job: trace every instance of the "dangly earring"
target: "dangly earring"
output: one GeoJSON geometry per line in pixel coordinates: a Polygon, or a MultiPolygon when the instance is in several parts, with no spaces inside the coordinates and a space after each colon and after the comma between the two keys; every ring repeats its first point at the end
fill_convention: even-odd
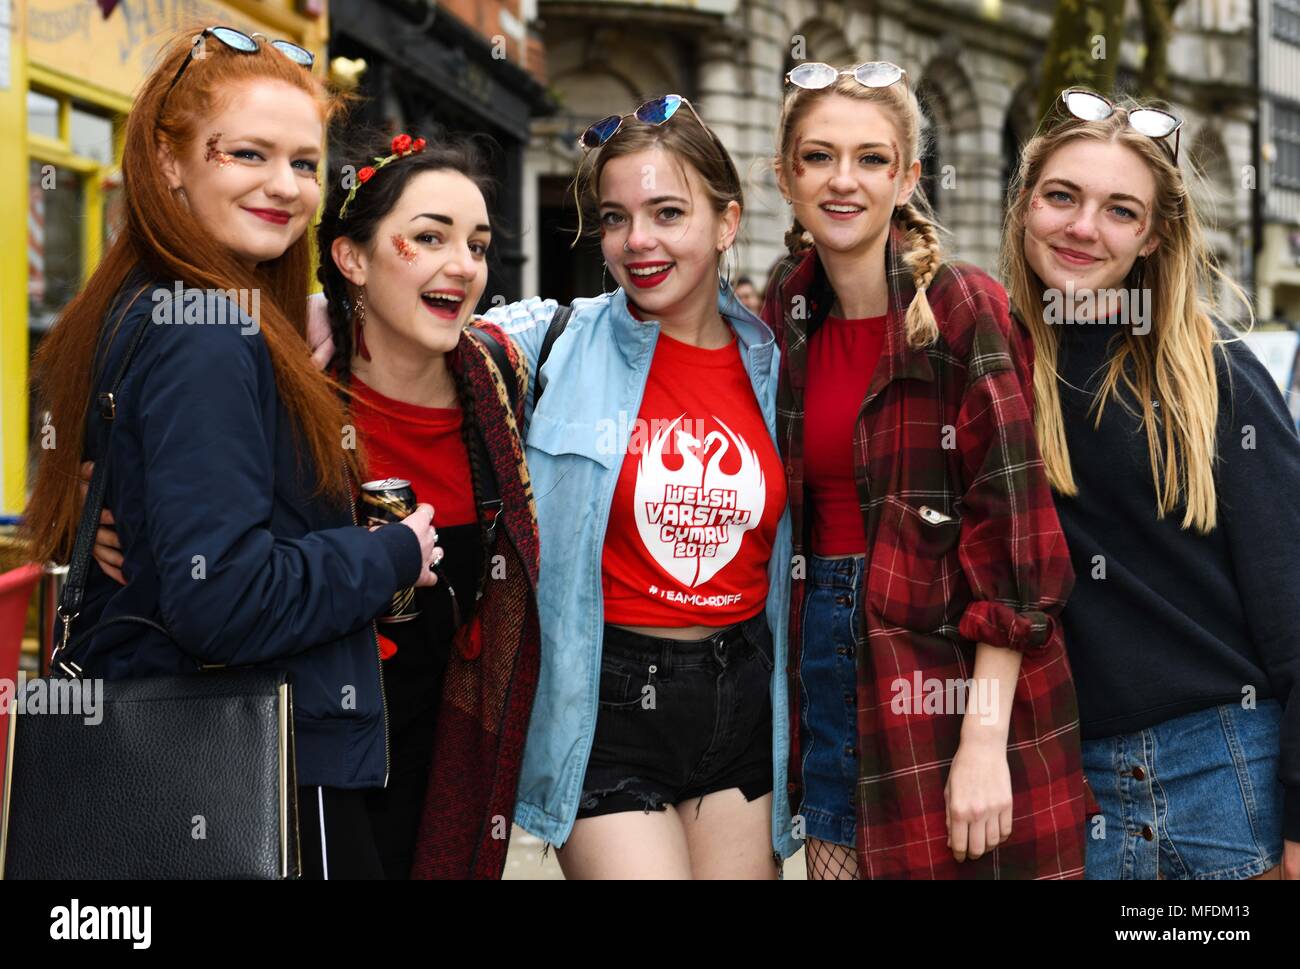
{"type": "Polygon", "coordinates": [[[607,271],[608,267],[606,262],[602,262],[602,281],[601,288],[602,294],[608,294],[607,285],[607,271]]]}
{"type": "Polygon", "coordinates": [[[357,294],[353,306],[353,334],[356,351],[363,360],[370,361],[371,357],[366,346],[364,338],[365,312],[364,287],[357,294]]]}

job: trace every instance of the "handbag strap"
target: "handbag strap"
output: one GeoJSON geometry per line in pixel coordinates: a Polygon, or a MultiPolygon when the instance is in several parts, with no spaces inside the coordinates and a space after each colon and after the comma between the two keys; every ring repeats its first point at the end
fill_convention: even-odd
{"type": "MultiPolygon", "coordinates": [[[[105,499],[106,481],[111,447],[107,446],[95,464],[75,538],[67,579],[57,612],[64,625],[62,639],[51,656],[51,668],[55,667],[55,658],[64,653],[60,667],[73,675],[81,671],[68,657],[71,624],[79,615],[92,556],[93,545],[105,499]]],[[[116,415],[116,396],[152,318],[147,314],[132,335],[107,391],[96,394],[94,405],[101,419],[110,424],[109,441],[111,445],[112,424],[116,415]]],[[[79,646],[90,639],[89,634],[110,623],[130,621],[151,626],[171,636],[167,631],[154,621],[140,617],[122,616],[99,625],[79,636],[73,646],[79,646]]],[[[145,290],[143,286],[136,295],[145,290]]]]}

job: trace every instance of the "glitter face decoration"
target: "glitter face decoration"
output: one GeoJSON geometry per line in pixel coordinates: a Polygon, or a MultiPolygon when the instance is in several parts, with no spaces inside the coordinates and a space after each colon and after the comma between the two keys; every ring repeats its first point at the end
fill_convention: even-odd
{"type": "Polygon", "coordinates": [[[893,155],[893,160],[890,165],[888,171],[888,176],[891,181],[895,180],[899,172],[901,156],[896,142],[891,140],[890,145],[893,155]]]}
{"type": "Polygon", "coordinates": [[[234,164],[235,160],[233,156],[217,148],[217,142],[222,138],[223,132],[215,132],[206,140],[204,162],[215,162],[219,168],[227,168],[234,164]]]}
{"type": "Polygon", "coordinates": [[[414,264],[418,258],[419,254],[418,250],[414,247],[410,241],[400,234],[394,233],[390,240],[395,251],[402,260],[409,265],[414,264]]]}
{"type": "Polygon", "coordinates": [[[1041,195],[1034,195],[1031,199],[1030,206],[1032,210],[1037,211],[1041,210],[1044,205],[1041,195]]]}
{"type": "Polygon", "coordinates": [[[1147,228],[1147,221],[1144,219],[1139,222],[1136,228],[1135,237],[1140,238],[1145,232],[1147,228]]]}
{"type": "Polygon", "coordinates": [[[793,155],[792,168],[796,176],[802,177],[806,172],[806,168],[800,157],[802,142],[802,136],[797,135],[793,155]]]}

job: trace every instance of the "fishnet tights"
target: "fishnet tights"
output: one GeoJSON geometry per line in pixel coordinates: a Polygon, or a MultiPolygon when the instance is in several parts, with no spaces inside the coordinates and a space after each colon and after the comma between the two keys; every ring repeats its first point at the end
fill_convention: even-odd
{"type": "Polygon", "coordinates": [[[809,880],[856,880],[860,877],[855,849],[810,837],[805,845],[807,876],[809,880]]]}

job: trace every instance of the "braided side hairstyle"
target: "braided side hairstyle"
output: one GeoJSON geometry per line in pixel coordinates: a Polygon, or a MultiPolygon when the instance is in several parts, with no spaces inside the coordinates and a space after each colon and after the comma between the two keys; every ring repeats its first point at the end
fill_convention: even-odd
{"type": "Polygon", "coordinates": [[[895,220],[907,232],[908,250],[903,259],[912,270],[916,293],[906,312],[905,329],[909,346],[922,348],[935,342],[939,336],[938,324],[928,300],[927,290],[942,263],[942,250],[935,223],[910,200],[895,211],[895,220]]]}
{"type": "MultiPolygon", "coordinates": [[[[494,474],[491,468],[483,466],[481,449],[478,444],[479,420],[475,398],[470,386],[466,367],[457,360],[450,368],[454,378],[457,394],[462,406],[462,439],[468,455],[473,491],[476,498],[485,494],[486,476],[494,474]]],[[[490,570],[493,539],[492,521],[485,521],[480,514],[478,518],[481,556],[481,565],[475,588],[475,601],[482,593],[490,570]]],[[[460,353],[478,352],[477,348],[465,345],[467,337],[462,337],[462,347],[452,352],[460,353]]],[[[462,618],[468,618],[468,611],[462,611],[462,618]]],[[[472,609],[475,602],[471,602],[467,605],[472,609]]]]}

